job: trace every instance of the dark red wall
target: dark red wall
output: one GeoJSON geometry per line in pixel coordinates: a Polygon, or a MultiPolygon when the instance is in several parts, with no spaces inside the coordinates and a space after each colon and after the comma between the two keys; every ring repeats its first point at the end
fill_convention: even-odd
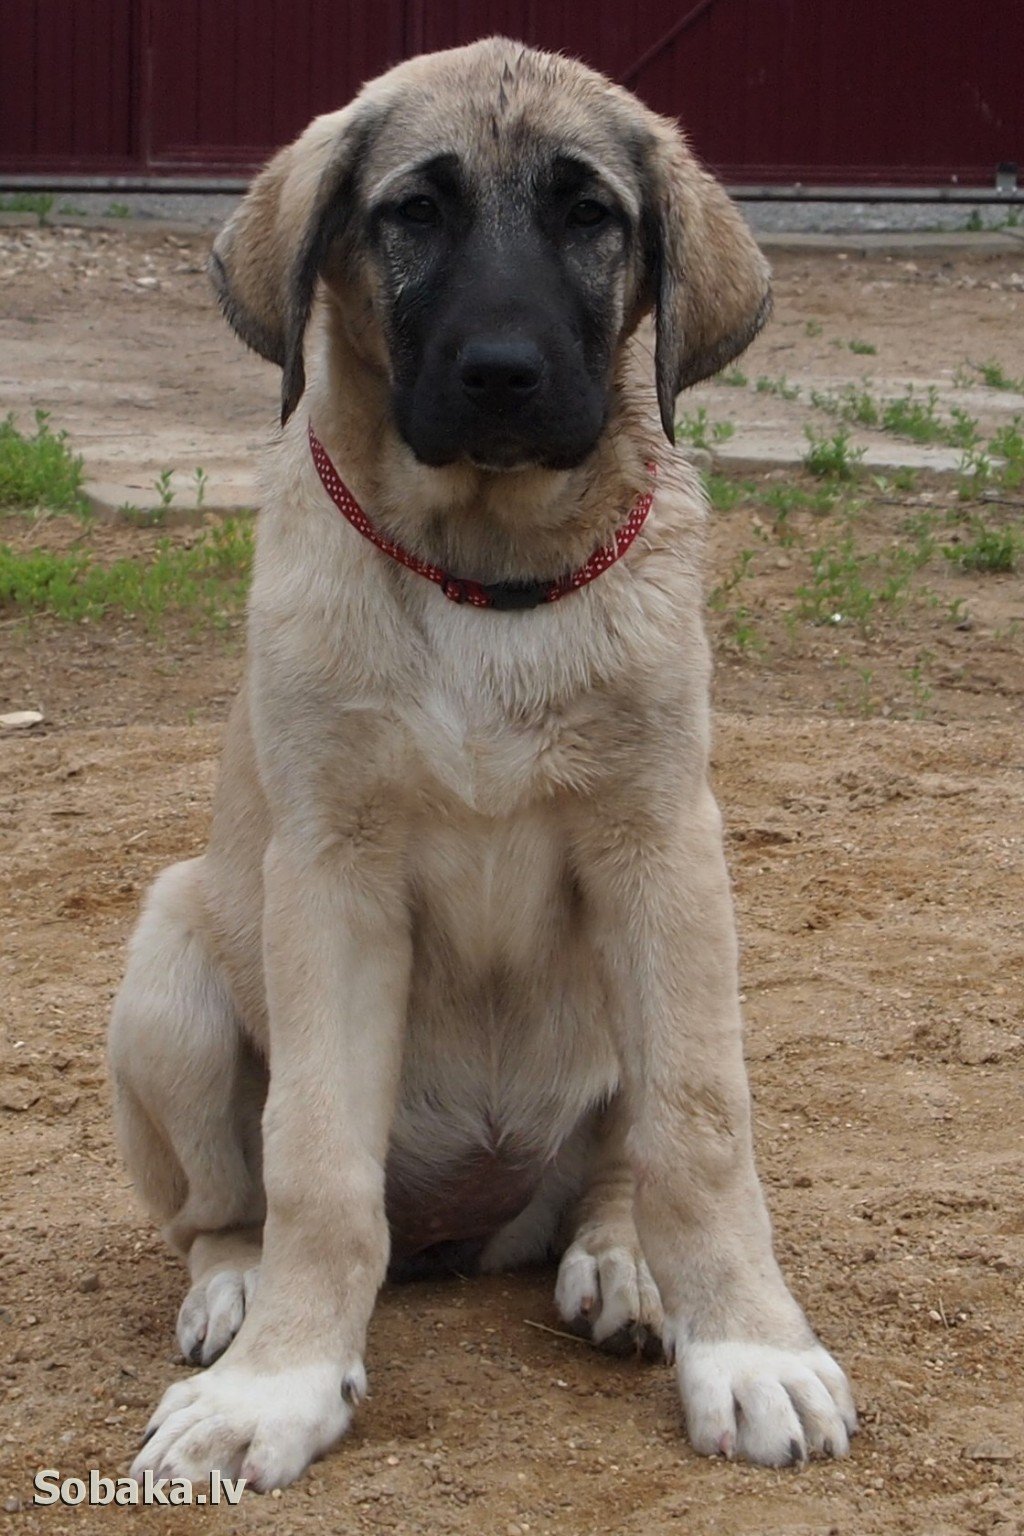
{"type": "Polygon", "coordinates": [[[655,108],[681,119],[700,155],[732,182],[773,181],[991,184],[998,161],[1024,162],[1024,0],[701,0],[474,0],[153,0],[2,0],[0,7],[0,171],[250,171],[315,115],[344,103],[364,81],[411,52],[446,47],[497,31],[579,55],[634,88],[655,108]]]}

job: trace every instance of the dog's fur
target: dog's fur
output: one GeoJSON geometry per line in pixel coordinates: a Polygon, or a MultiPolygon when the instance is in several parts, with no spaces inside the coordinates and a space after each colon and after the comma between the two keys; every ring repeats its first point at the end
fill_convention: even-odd
{"type": "Polygon", "coordinates": [[[678,389],[717,370],[747,344],[768,314],[768,271],[739,216],[667,121],[580,64],[494,39],[399,66],[276,156],[216,243],[213,270],[227,317],[248,343],[282,367],[284,433],[267,458],[250,614],[248,675],[229,723],[208,851],[158,878],[135,935],[110,1034],[117,1117],[125,1157],[143,1199],[192,1273],[177,1332],[185,1356],[212,1368],[167,1392],[135,1467],[199,1479],[215,1467],[265,1488],[289,1482],[342,1434],[365,1387],[363,1339],[387,1266],[410,1275],[451,1261],[492,1269],[561,1254],[555,1301],[565,1321],[615,1348],[661,1342],[674,1359],[694,1447],[776,1465],[846,1449],[856,1420],[844,1375],[816,1340],[778,1271],[752,1153],[737,987],[734,928],[718,812],[707,782],[709,661],[701,623],[702,498],[692,469],[664,444],[678,389]],[[656,466],[655,509],[630,553],[585,590],[525,613],[461,607],[358,536],[323,493],[306,440],[307,419],[379,529],[457,574],[488,582],[546,578],[574,568],[614,533],[656,466]],[[654,312],[655,355],[641,322],[654,312]]]}

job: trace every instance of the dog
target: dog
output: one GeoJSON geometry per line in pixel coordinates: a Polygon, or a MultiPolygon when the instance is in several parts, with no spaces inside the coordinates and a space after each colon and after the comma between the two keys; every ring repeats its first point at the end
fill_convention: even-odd
{"type": "Polygon", "coordinates": [[[273,158],[215,242],[211,269],[225,315],[244,342],[282,369],[282,432],[266,458],[249,615],[246,678],[229,720],[207,852],[160,875],[140,916],[111,1024],[110,1053],[119,1139],[137,1191],[192,1276],[176,1329],[184,1357],[208,1368],[166,1391],[132,1471],[203,1480],[215,1469],[264,1490],[288,1484],[343,1435],[366,1388],[364,1337],[382,1280],[453,1267],[491,1271],[557,1257],[557,1312],[600,1346],[663,1350],[675,1363],[689,1437],[696,1451],[778,1466],[846,1452],[857,1422],[848,1381],[814,1334],[779,1272],[753,1156],[738,993],[736,940],[719,814],[709,786],[709,656],[702,625],[701,549],[705,507],[696,473],[672,445],[676,394],[738,356],[769,316],[769,270],[737,211],[670,122],[577,61],[497,38],[400,64],[273,158]]]}

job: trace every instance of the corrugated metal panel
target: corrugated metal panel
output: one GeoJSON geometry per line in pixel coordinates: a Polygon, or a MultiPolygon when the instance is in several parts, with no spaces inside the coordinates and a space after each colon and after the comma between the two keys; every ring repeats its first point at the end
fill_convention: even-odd
{"type": "Polygon", "coordinates": [[[315,115],[345,102],[362,82],[408,53],[454,45],[496,31],[578,55],[630,85],[659,110],[682,119],[698,152],[729,180],[744,182],[990,184],[998,161],[1024,162],[1024,96],[1018,74],[1024,47],[1023,0],[706,0],[548,0],[277,0],[4,0],[0,7],[0,170],[251,170],[315,115]]]}
{"type": "Polygon", "coordinates": [[[652,106],[681,118],[700,153],[726,178],[733,181],[892,182],[897,184],[990,183],[999,161],[1024,162],[1024,92],[1020,87],[1019,61],[1024,55],[1024,5],[1008,0],[934,0],[927,5],[911,0],[713,0],[631,84],[652,106]]]}
{"type": "Polygon", "coordinates": [[[133,158],[133,31],[136,7],[125,0],[4,0],[0,8],[0,164],[9,171],[78,168],[90,170],[130,164],[133,158]]]}
{"type": "Polygon", "coordinates": [[[216,169],[256,165],[297,134],[315,114],[343,105],[361,85],[403,57],[405,36],[402,0],[242,0],[149,0],[149,165],[177,170],[197,164],[216,169]]]}
{"type": "Polygon", "coordinates": [[[680,118],[699,153],[730,181],[934,183],[956,180],[990,183],[998,161],[1024,162],[1024,96],[1018,65],[1024,54],[1024,5],[1018,0],[744,0],[640,0],[627,7],[618,0],[592,0],[584,12],[575,0],[454,0],[445,6],[413,0],[419,47],[442,47],[499,30],[543,46],[563,48],[626,82],[657,110],[680,118]]]}

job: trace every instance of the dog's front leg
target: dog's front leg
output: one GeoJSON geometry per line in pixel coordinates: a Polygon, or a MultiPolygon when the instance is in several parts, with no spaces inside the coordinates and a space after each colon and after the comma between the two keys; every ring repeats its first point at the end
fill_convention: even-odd
{"type": "Polygon", "coordinates": [[[734,925],[717,808],[709,790],[701,786],[684,815],[632,797],[627,817],[604,805],[581,820],[577,844],[578,865],[595,913],[597,951],[608,958],[619,1015],[619,1044],[629,1127],[628,1145],[636,1182],[635,1212],[639,1239],[664,1303],[666,1347],[674,1350],[690,1439],[700,1453],[734,1455],[769,1465],[803,1462],[810,1451],[842,1455],[857,1422],[846,1377],[815,1337],[784,1281],[773,1254],[769,1219],[753,1160],[748,1089],[742,1051],[734,925]]]}
{"type": "Polygon", "coordinates": [[[157,1411],[133,1471],[204,1480],[213,1469],[262,1489],[285,1485],[343,1434],[367,1382],[362,1361],[367,1324],[388,1260],[388,1238],[384,1207],[384,1166],[398,1078],[410,959],[410,941],[398,852],[360,824],[357,836],[275,838],[265,859],[264,952],[270,1025],[270,1084],[264,1118],[264,1178],[267,1200],[264,1248],[255,1298],[235,1342],[209,1371],[171,1387],[157,1411]]]}

